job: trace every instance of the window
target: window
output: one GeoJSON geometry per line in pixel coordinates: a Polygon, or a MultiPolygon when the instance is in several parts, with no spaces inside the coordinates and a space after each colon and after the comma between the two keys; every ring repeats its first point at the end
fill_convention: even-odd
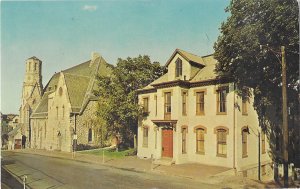
{"type": "Polygon", "coordinates": [[[227,142],[226,144],[227,131],[224,129],[217,129],[217,155],[219,156],[226,157],[227,153],[227,142]]]}
{"type": "Polygon", "coordinates": [[[242,157],[247,157],[248,156],[247,153],[247,139],[248,131],[246,128],[242,130],[242,157]]]}
{"type": "Polygon", "coordinates": [[[261,134],[262,150],[262,154],[266,153],[265,142],[265,135],[263,131],[261,134]]]}
{"type": "Polygon", "coordinates": [[[164,106],[165,114],[164,112],[165,116],[165,119],[171,119],[171,92],[166,92],[165,95],[165,100],[164,98],[165,102],[164,106]]]}
{"type": "Polygon", "coordinates": [[[187,115],[187,92],[183,92],[182,95],[182,115],[187,115]]]}
{"type": "Polygon", "coordinates": [[[205,133],[204,129],[199,128],[197,129],[196,130],[196,153],[204,154],[205,153],[204,144],[204,133],[205,133]]]}
{"type": "Polygon", "coordinates": [[[217,109],[218,107],[218,113],[225,114],[227,110],[226,109],[226,103],[227,89],[221,89],[216,92],[218,92],[217,107],[218,105],[217,109]]]}
{"type": "Polygon", "coordinates": [[[64,119],[65,112],[65,108],[66,107],[62,106],[62,113],[64,119]]]}
{"type": "Polygon", "coordinates": [[[93,129],[89,128],[88,133],[88,142],[92,142],[92,130],[93,129]]]}
{"type": "Polygon", "coordinates": [[[148,98],[143,98],[143,111],[144,113],[148,113],[149,111],[149,98],[147,97],[148,98]]]}
{"type": "Polygon", "coordinates": [[[248,98],[244,96],[242,98],[242,115],[247,115],[248,111],[247,113],[247,108],[248,98]]]}
{"type": "Polygon", "coordinates": [[[148,127],[143,127],[143,147],[148,147],[148,127]]]}
{"type": "Polygon", "coordinates": [[[157,117],[157,95],[154,96],[155,102],[155,114],[157,117]]]}
{"type": "Polygon", "coordinates": [[[155,149],[157,149],[157,128],[155,128],[155,149]]]}
{"type": "Polygon", "coordinates": [[[176,63],[176,77],[178,77],[182,76],[182,60],[179,58],[178,58],[175,63],[176,63]]]}
{"type": "MultiPolygon", "coordinates": [[[[63,90],[61,86],[59,89],[59,96],[62,96],[63,92],[63,90]]],[[[55,87],[56,89],[56,84],[55,87]]]]}
{"type": "Polygon", "coordinates": [[[37,65],[37,63],[35,63],[34,66],[34,71],[36,71],[37,65]]]}
{"type": "Polygon", "coordinates": [[[187,150],[186,152],[186,142],[187,128],[182,128],[182,154],[186,154],[187,150]]]}
{"type": "Polygon", "coordinates": [[[197,92],[196,95],[196,115],[204,115],[204,92],[197,92]]]}
{"type": "Polygon", "coordinates": [[[58,118],[58,107],[56,107],[56,118],[58,118]]]}
{"type": "Polygon", "coordinates": [[[44,138],[46,138],[47,130],[46,125],[46,121],[44,124],[44,138]]]}

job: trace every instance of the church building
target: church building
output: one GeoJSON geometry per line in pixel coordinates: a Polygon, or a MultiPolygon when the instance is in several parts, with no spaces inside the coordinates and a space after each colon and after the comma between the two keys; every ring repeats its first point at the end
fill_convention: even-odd
{"type": "Polygon", "coordinates": [[[98,75],[108,75],[112,72],[105,60],[99,54],[93,53],[91,60],[85,62],[70,68],[54,74],[44,88],[42,88],[41,79],[41,70],[42,62],[35,57],[29,59],[26,71],[26,76],[23,88],[23,102],[21,107],[24,111],[22,120],[27,130],[26,136],[30,137],[30,148],[65,151],[68,152],[72,150],[72,141],[77,135],[77,144],[90,145],[97,145],[99,136],[97,125],[96,113],[97,107],[97,99],[92,92],[97,88],[96,79],[98,75]],[[32,87],[30,94],[27,86],[29,80],[32,87]],[[33,85],[33,80],[38,82],[33,85]]]}

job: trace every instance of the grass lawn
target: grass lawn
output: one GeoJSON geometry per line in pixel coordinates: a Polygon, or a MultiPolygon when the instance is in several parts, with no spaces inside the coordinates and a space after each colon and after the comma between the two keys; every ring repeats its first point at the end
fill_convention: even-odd
{"type": "Polygon", "coordinates": [[[107,157],[113,158],[117,158],[126,157],[124,156],[128,153],[132,153],[134,150],[135,149],[131,148],[127,150],[117,151],[119,152],[113,151],[112,151],[109,149],[97,149],[85,151],[78,151],[78,153],[84,154],[88,154],[102,156],[104,150],[104,155],[107,157]]]}

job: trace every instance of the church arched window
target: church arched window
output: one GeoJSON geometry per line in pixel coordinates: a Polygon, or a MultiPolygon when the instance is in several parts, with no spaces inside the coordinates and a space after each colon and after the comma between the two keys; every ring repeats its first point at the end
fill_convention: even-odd
{"type": "Polygon", "coordinates": [[[88,133],[88,142],[92,142],[92,130],[93,129],[89,128],[88,133]]]}
{"type": "Polygon", "coordinates": [[[63,90],[61,86],[59,89],[59,96],[62,96],[63,92],[63,90]]]}

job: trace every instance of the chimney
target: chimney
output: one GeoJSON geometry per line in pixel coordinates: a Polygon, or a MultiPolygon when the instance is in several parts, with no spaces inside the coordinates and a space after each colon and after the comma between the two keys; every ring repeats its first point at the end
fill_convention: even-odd
{"type": "Polygon", "coordinates": [[[89,66],[91,67],[96,61],[96,60],[100,58],[100,54],[96,52],[92,52],[91,55],[91,61],[89,66]]]}

